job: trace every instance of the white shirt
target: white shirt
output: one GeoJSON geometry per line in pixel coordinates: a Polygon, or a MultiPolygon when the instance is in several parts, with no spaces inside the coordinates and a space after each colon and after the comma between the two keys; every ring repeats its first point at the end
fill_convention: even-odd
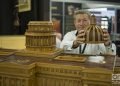
{"type": "MultiPolygon", "coordinates": [[[[116,55],[116,47],[114,43],[113,45],[113,42],[111,47],[107,47],[103,44],[105,43],[100,43],[98,44],[87,44],[86,46],[83,54],[90,54],[94,55],[103,54],[109,54],[116,55]]],[[[65,51],[65,53],[69,53],[80,54],[80,47],[78,47],[74,49],[72,48],[73,44],[73,42],[76,38],[76,34],[77,30],[73,30],[75,31],[68,32],[64,37],[61,43],[60,48],[63,48],[65,51]]],[[[83,48],[85,44],[83,44],[85,43],[81,44],[81,51],[83,51],[83,48]]]]}
{"type": "Polygon", "coordinates": [[[60,48],[61,40],[60,39],[56,37],[56,47],[59,48],[60,48]]]}

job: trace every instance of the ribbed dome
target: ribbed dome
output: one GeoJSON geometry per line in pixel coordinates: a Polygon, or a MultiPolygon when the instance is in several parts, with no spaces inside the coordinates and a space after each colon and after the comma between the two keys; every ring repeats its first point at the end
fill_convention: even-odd
{"type": "Polygon", "coordinates": [[[91,17],[91,22],[89,23],[91,23],[85,30],[85,43],[103,43],[104,42],[103,37],[103,32],[102,28],[96,25],[96,18],[93,14],[91,17]]]}

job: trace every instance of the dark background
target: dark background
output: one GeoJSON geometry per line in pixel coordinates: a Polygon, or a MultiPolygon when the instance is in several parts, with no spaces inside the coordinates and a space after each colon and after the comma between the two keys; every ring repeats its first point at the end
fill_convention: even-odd
{"type": "MultiPolygon", "coordinates": [[[[45,20],[49,20],[49,6],[50,8],[49,4],[50,0],[30,0],[32,1],[31,5],[31,9],[30,11],[22,12],[18,14],[20,22],[20,26],[19,27],[15,27],[14,25],[15,15],[14,13],[16,8],[15,7],[16,4],[18,4],[17,0],[0,0],[0,35],[10,35],[14,34],[23,35],[25,32],[26,31],[28,22],[34,20],[38,20],[40,21],[45,20]]],[[[116,14],[117,18],[117,27],[120,28],[120,12],[119,8],[116,12],[117,16],[116,14]]],[[[120,1],[118,0],[102,0],[103,3],[103,1],[108,2],[113,2],[117,1],[115,2],[120,3],[120,1]]],[[[117,29],[117,33],[120,33],[120,29],[117,29]]],[[[88,0],[91,1],[101,1],[99,0],[88,0]]]]}
{"type": "Polygon", "coordinates": [[[17,0],[0,0],[0,35],[9,35],[18,34],[18,35],[22,34],[20,35],[24,34],[25,30],[27,29],[27,25],[29,21],[34,20],[49,20],[49,0],[30,0],[32,1],[31,6],[32,7],[30,11],[22,12],[18,14],[20,22],[20,26],[16,28],[14,25],[15,15],[14,16],[15,9],[16,11],[15,5],[19,3],[18,2],[17,0]]]}

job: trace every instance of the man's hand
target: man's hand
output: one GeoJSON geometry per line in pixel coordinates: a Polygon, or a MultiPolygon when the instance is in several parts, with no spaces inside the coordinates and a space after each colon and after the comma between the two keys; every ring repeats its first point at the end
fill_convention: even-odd
{"type": "Polygon", "coordinates": [[[105,41],[104,45],[107,46],[109,46],[111,43],[110,36],[107,30],[105,29],[103,29],[104,36],[103,34],[104,38],[104,42],[105,41]]]}
{"type": "Polygon", "coordinates": [[[76,48],[85,41],[85,37],[84,39],[85,34],[84,30],[80,30],[78,33],[77,38],[76,36],[76,40],[74,40],[73,44],[73,48],[76,48]]]}

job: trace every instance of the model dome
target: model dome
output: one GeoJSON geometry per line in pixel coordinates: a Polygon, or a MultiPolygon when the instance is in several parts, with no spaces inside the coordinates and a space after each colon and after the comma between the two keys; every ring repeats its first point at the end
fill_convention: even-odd
{"type": "Polygon", "coordinates": [[[103,35],[103,31],[101,27],[96,25],[96,19],[95,15],[92,15],[91,18],[91,23],[85,30],[85,43],[103,43],[104,42],[103,35]]]}

